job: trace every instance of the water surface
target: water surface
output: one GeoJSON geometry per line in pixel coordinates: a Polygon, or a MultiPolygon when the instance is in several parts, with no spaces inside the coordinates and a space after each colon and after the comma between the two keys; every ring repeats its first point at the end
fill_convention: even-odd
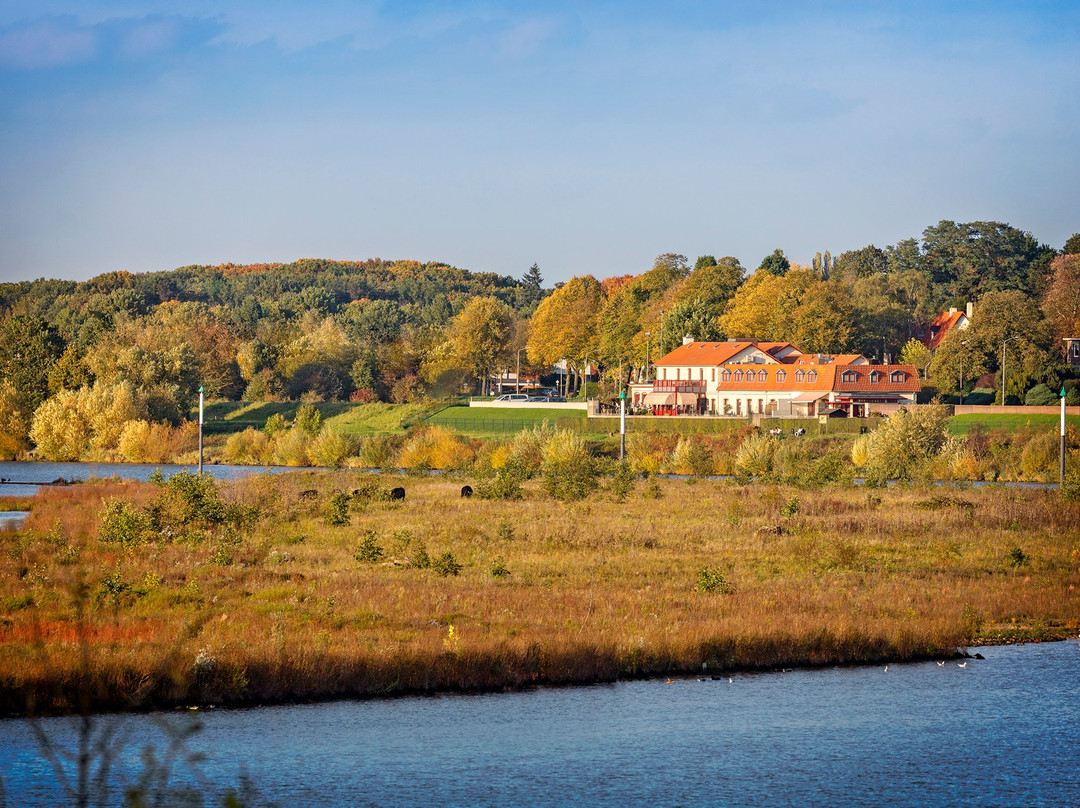
{"type": "MultiPolygon", "coordinates": [[[[926,805],[1037,806],[1080,805],[1080,717],[1075,706],[1080,670],[1080,643],[1073,642],[981,649],[986,658],[960,667],[955,661],[733,676],[714,679],[659,680],[475,696],[453,695],[197,713],[204,727],[188,745],[210,756],[201,770],[214,789],[236,784],[246,770],[263,797],[281,805],[474,806],[926,805]]],[[[0,772],[15,805],[52,805],[57,795],[54,779],[38,754],[26,720],[0,721],[0,749],[8,750],[0,772]]],[[[132,778],[139,769],[138,750],[148,743],[164,744],[159,723],[181,727],[192,713],[110,719],[131,733],[114,779],[132,778]]],[[[72,719],[51,719],[40,723],[51,736],[72,739],[72,719]]],[[[180,765],[173,782],[191,782],[180,765]]]]}

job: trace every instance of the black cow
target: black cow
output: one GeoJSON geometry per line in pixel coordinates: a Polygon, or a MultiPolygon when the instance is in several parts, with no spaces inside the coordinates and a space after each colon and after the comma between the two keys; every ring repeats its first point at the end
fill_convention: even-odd
{"type": "Polygon", "coordinates": [[[299,498],[302,500],[311,500],[316,499],[318,494],[317,490],[313,489],[310,489],[299,492],[299,498]]]}
{"type": "Polygon", "coordinates": [[[461,489],[460,494],[462,498],[470,498],[473,494],[473,488],[469,485],[464,485],[461,489]]]}
{"type": "Polygon", "coordinates": [[[391,501],[403,501],[405,498],[405,489],[402,487],[398,487],[391,489],[389,497],[391,501]]]}

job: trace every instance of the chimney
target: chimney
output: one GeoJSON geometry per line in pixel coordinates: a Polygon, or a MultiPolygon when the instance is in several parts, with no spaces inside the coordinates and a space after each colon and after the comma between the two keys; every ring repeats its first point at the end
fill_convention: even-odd
{"type": "Polygon", "coordinates": [[[966,315],[969,320],[973,319],[972,318],[973,312],[973,302],[969,301],[966,305],[966,315]]]}
{"type": "Polygon", "coordinates": [[[688,334],[683,337],[682,344],[686,345],[694,342],[694,337],[688,334]]]}
{"type": "Polygon", "coordinates": [[[950,307],[949,310],[949,314],[951,315],[956,313],[957,309],[954,307],[950,307]]]}

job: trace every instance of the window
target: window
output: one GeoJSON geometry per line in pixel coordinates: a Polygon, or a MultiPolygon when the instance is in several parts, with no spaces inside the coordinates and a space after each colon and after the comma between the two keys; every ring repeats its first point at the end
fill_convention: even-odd
{"type": "Polygon", "coordinates": [[[699,380],[703,380],[703,368],[699,368],[699,380]]]}
{"type": "Polygon", "coordinates": [[[663,380],[667,380],[667,369],[663,367],[662,372],[662,376],[663,380]]]}
{"type": "Polygon", "coordinates": [[[711,381],[715,382],[716,380],[716,369],[714,366],[711,371],[711,381]]]}
{"type": "Polygon", "coordinates": [[[901,383],[905,381],[906,377],[906,373],[897,369],[890,374],[890,381],[893,383],[901,383]]]}
{"type": "Polygon", "coordinates": [[[737,370],[734,375],[734,382],[741,382],[743,379],[743,370],[737,370]]]}
{"type": "Polygon", "coordinates": [[[848,383],[852,383],[856,381],[856,373],[851,370],[847,370],[843,372],[841,377],[843,382],[848,383]]]}
{"type": "Polygon", "coordinates": [[[722,371],[722,381],[726,382],[730,382],[732,377],[732,372],[726,369],[722,371]]]}
{"type": "Polygon", "coordinates": [[[801,370],[796,371],[795,378],[797,382],[803,382],[805,378],[805,371],[801,370]]]}
{"type": "Polygon", "coordinates": [[[869,380],[871,384],[875,384],[879,382],[882,374],[876,370],[872,370],[869,375],[869,380]]]}
{"type": "Polygon", "coordinates": [[[786,379],[786,371],[782,370],[778,370],[776,374],[776,383],[783,383],[786,379]]]}
{"type": "Polygon", "coordinates": [[[815,382],[817,378],[817,373],[813,369],[807,373],[807,381],[811,383],[815,382]]]}
{"type": "Polygon", "coordinates": [[[757,381],[764,384],[767,380],[767,372],[764,370],[759,370],[757,374],[757,381]]]}

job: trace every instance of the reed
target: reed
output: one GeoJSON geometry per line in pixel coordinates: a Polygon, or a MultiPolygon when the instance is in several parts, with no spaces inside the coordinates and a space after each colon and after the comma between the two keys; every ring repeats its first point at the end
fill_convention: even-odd
{"type": "Polygon", "coordinates": [[[99,529],[104,503],[121,499],[151,513],[161,493],[152,485],[112,483],[42,491],[22,532],[0,534],[0,710],[66,711],[88,695],[95,708],[203,703],[249,704],[334,697],[513,687],[745,669],[880,662],[951,655],[978,643],[1053,639],[1075,634],[1080,623],[1080,504],[1061,501],[1054,492],[999,487],[980,489],[822,487],[814,490],[708,481],[641,480],[625,502],[605,490],[568,505],[544,495],[537,480],[525,483],[521,501],[462,499],[460,479],[379,477],[352,471],[300,471],[222,484],[221,498],[239,512],[259,514],[253,527],[237,532],[219,526],[156,535],[130,546],[101,540],[99,529]],[[327,524],[330,498],[354,490],[346,524],[327,524]],[[445,576],[417,561],[450,553],[463,569],[445,576]],[[375,562],[356,557],[365,534],[383,551],[375,562]],[[727,584],[710,592],[697,586],[704,568],[727,584]],[[373,495],[405,480],[404,503],[373,495]]]}

